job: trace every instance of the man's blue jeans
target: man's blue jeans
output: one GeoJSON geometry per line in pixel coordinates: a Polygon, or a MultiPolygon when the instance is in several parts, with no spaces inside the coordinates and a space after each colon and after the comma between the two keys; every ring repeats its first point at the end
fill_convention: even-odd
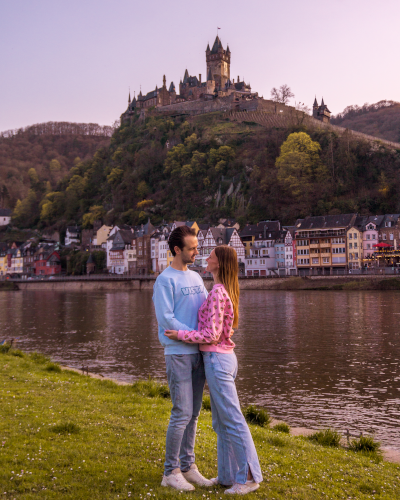
{"type": "Polygon", "coordinates": [[[166,458],[164,466],[164,473],[167,477],[174,469],[179,468],[184,472],[188,471],[190,467],[195,461],[194,449],[198,417],[201,409],[203,392],[205,381],[205,375],[202,354],[197,354],[165,355],[168,382],[173,406],[166,437],[166,458]]]}
{"type": "Polygon", "coordinates": [[[233,353],[202,352],[207,382],[209,387],[212,413],[212,423],[217,436],[218,470],[218,483],[225,485],[231,485],[235,483],[245,484],[250,470],[254,480],[258,483],[262,481],[262,475],[257,454],[250,431],[241,410],[235,383],[238,368],[236,355],[233,353]]]}

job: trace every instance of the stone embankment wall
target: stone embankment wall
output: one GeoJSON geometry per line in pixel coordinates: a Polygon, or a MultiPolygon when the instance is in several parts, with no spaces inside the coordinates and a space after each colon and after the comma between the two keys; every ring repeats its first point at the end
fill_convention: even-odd
{"type": "MultiPolygon", "coordinates": [[[[21,290],[82,291],[111,290],[121,291],[142,290],[152,290],[155,281],[154,278],[143,278],[141,279],[112,279],[92,280],[88,279],[82,280],[73,280],[69,279],[61,280],[44,280],[20,281],[16,282],[20,291],[21,290]]],[[[240,290],[263,290],[284,289],[285,285],[292,281],[297,279],[293,277],[269,278],[247,278],[239,278],[240,290]]],[[[393,276],[375,275],[349,275],[347,276],[311,276],[302,281],[306,283],[317,283],[323,281],[327,283],[345,282],[363,280],[380,280],[393,278],[393,276]]],[[[207,289],[210,290],[213,285],[213,280],[205,278],[204,282],[207,289]]]]}

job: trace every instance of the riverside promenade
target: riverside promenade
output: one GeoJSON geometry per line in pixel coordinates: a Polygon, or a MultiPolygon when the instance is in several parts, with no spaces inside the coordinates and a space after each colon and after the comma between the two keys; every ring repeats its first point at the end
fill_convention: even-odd
{"type": "MultiPolygon", "coordinates": [[[[348,274],[350,275],[316,276],[299,277],[295,276],[281,277],[239,277],[239,285],[241,290],[306,290],[313,289],[317,290],[364,289],[400,289],[400,278],[389,275],[364,275],[348,274]]],[[[142,276],[113,276],[100,274],[89,276],[75,276],[47,278],[23,279],[11,279],[7,281],[17,284],[19,290],[40,290],[69,291],[77,290],[81,291],[104,290],[152,290],[156,277],[152,275],[142,276]]],[[[214,284],[212,278],[204,277],[205,287],[210,290],[214,284]]]]}

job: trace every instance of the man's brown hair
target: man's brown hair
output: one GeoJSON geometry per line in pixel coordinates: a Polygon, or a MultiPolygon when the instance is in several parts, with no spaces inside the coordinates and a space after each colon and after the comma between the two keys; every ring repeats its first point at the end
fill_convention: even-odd
{"type": "Polygon", "coordinates": [[[173,256],[177,255],[176,254],[175,249],[176,246],[182,250],[183,250],[184,246],[184,238],[187,236],[196,236],[196,230],[187,226],[180,226],[173,230],[169,238],[168,242],[169,248],[173,256]]]}

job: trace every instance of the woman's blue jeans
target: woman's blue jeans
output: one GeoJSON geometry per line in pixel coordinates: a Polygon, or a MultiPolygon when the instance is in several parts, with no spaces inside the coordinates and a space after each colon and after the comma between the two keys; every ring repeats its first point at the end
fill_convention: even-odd
{"type": "Polygon", "coordinates": [[[233,353],[202,352],[204,363],[206,378],[209,387],[212,413],[212,424],[217,436],[218,468],[218,480],[220,484],[229,485],[236,483],[244,484],[247,480],[249,468],[254,480],[258,483],[262,481],[262,475],[256,450],[249,428],[241,411],[235,383],[238,367],[236,355],[233,353]]]}

